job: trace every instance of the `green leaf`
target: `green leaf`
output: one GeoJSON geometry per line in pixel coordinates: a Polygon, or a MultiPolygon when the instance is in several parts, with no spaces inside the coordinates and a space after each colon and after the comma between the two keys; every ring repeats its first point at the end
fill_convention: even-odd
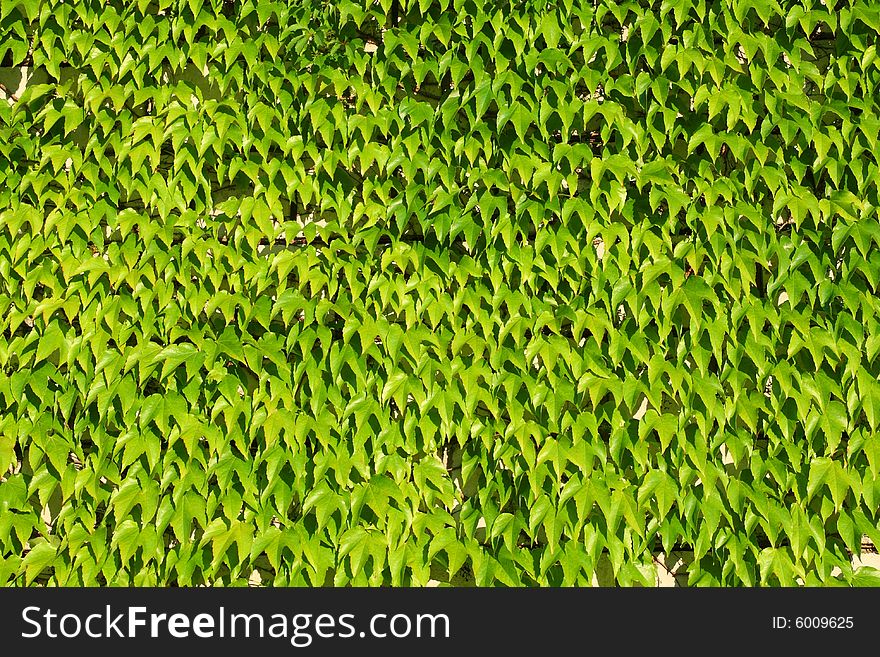
{"type": "Polygon", "coordinates": [[[845,498],[851,487],[851,481],[847,472],[840,463],[827,457],[814,458],[810,466],[807,488],[807,500],[812,499],[819,490],[826,485],[831,493],[835,508],[840,509],[845,498]]]}
{"type": "Polygon", "coordinates": [[[643,507],[646,501],[653,498],[657,501],[659,515],[661,519],[667,516],[679,493],[678,486],[672,476],[662,470],[652,470],[646,475],[638,493],[638,504],[643,507]]]}
{"type": "Polygon", "coordinates": [[[862,566],[856,570],[851,581],[852,586],[857,587],[880,587],[880,570],[867,566],[862,566]]]}
{"type": "Polygon", "coordinates": [[[19,571],[25,573],[25,584],[30,585],[43,571],[54,563],[57,557],[57,552],[56,547],[44,540],[35,544],[26,554],[19,567],[19,571]]]}
{"type": "Polygon", "coordinates": [[[59,356],[63,358],[66,354],[66,347],[67,343],[64,334],[59,326],[57,322],[52,322],[40,338],[36,356],[35,362],[43,361],[55,352],[60,351],[59,356]]]}

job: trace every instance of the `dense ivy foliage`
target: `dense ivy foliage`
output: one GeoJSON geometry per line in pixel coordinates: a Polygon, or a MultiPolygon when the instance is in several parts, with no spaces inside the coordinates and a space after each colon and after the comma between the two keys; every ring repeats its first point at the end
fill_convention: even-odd
{"type": "Polygon", "coordinates": [[[869,540],[880,545],[880,383],[878,140],[880,133],[880,5],[872,0],[453,1],[183,0],[1,0],[0,22],[0,584],[246,584],[256,570],[265,584],[422,584],[432,579],[508,585],[590,584],[605,565],[618,584],[653,583],[659,554],[692,550],[685,577],[690,584],[860,583],[873,578],[851,564],[869,540]]]}

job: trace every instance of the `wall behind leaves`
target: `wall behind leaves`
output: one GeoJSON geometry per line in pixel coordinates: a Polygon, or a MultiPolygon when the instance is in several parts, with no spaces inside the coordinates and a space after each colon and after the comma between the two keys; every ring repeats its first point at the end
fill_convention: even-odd
{"type": "Polygon", "coordinates": [[[661,553],[692,551],[685,578],[690,585],[865,583],[874,575],[852,568],[852,556],[880,542],[880,371],[878,171],[880,5],[871,1],[675,0],[451,1],[2,0],[0,21],[0,584],[243,585],[255,578],[272,585],[423,585],[431,579],[505,585],[589,585],[606,563],[612,582],[652,584],[661,553]]]}

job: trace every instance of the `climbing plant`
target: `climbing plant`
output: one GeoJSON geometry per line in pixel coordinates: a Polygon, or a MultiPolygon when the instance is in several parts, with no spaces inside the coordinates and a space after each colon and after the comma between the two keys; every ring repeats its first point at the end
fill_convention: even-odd
{"type": "Polygon", "coordinates": [[[675,0],[633,1],[2,0],[0,21],[0,583],[20,585],[233,585],[424,585],[430,580],[487,585],[653,584],[664,555],[689,553],[678,579],[692,585],[864,584],[878,579],[852,559],[880,544],[880,235],[877,152],[880,133],[880,5],[872,1],[675,0]]]}

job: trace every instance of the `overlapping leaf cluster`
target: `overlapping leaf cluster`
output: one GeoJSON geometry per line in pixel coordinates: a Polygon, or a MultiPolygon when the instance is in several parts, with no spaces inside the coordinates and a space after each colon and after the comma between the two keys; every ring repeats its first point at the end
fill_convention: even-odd
{"type": "Polygon", "coordinates": [[[878,171],[880,6],[874,1],[801,0],[523,1],[2,0],[0,30],[0,582],[29,584],[241,584],[258,577],[273,584],[423,584],[432,579],[508,585],[589,584],[605,565],[620,584],[653,583],[660,553],[693,551],[685,576],[689,584],[810,584],[859,580],[850,562],[865,536],[880,544],[880,372],[878,171]]]}

